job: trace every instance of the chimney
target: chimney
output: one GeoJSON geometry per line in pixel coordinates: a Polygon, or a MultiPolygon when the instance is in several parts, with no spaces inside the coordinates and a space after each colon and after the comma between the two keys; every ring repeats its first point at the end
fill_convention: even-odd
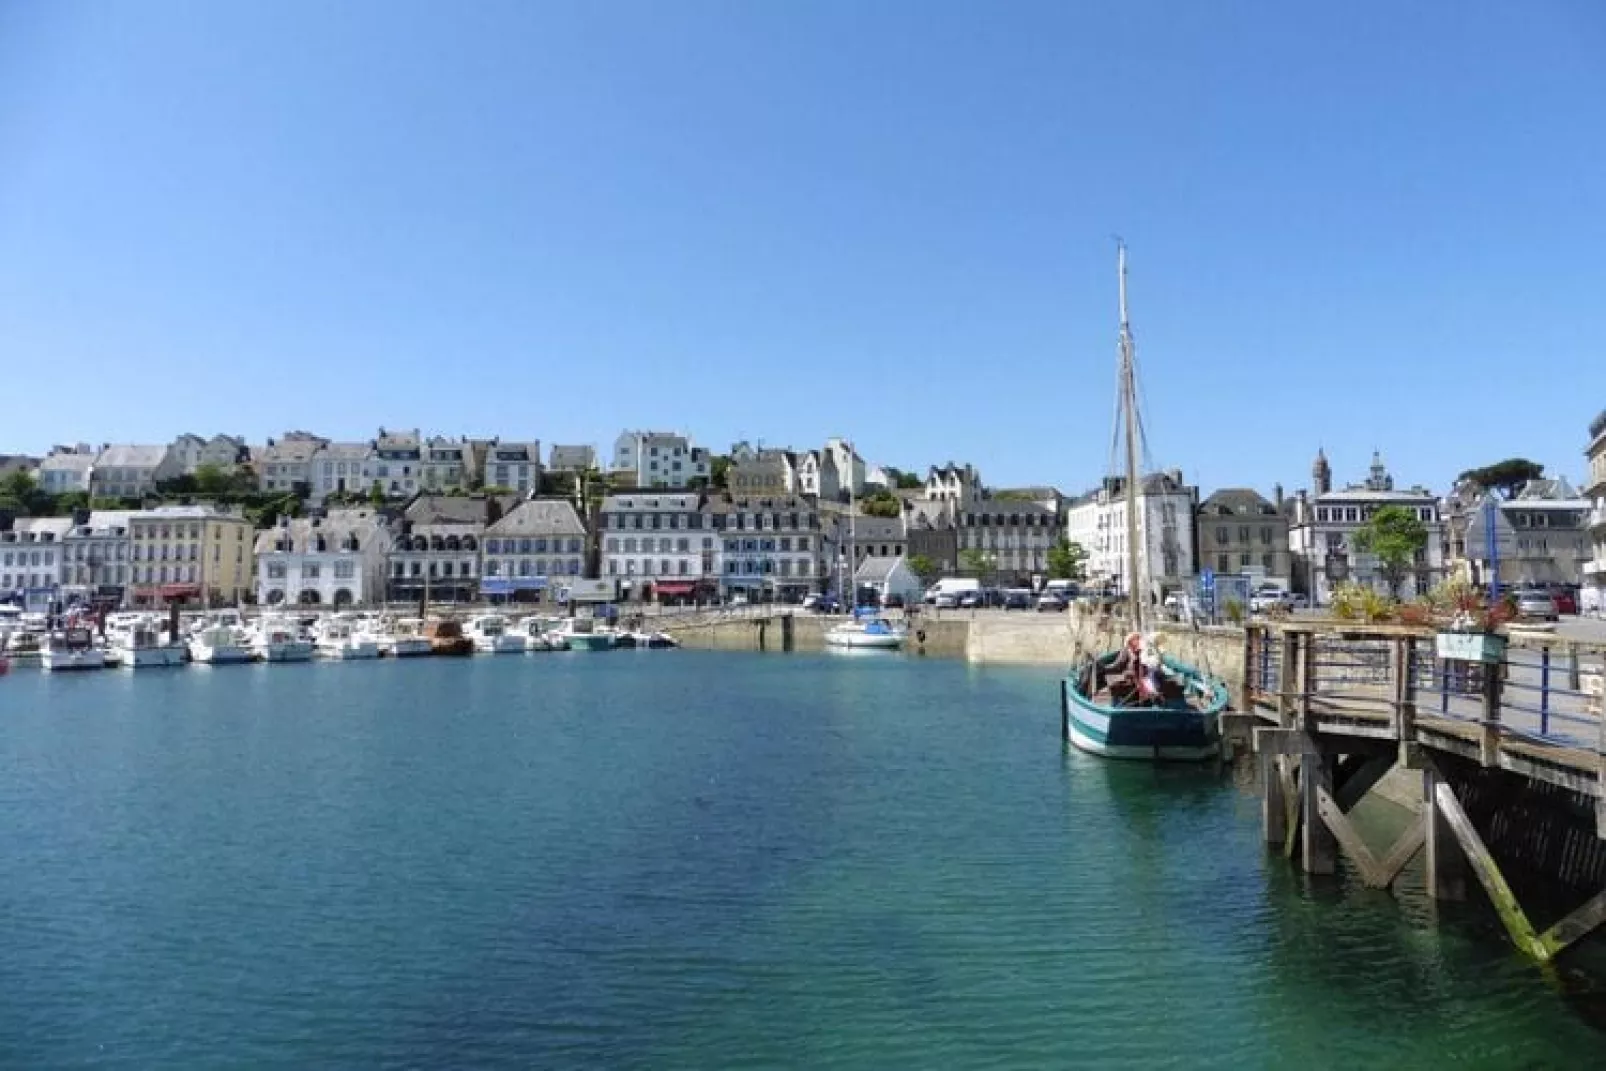
{"type": "Polygon", "coordinates": [[[1284,489],[1280,482],[1274,485],[1274,506],[1280,514],[1283,510],[1284,504],[1284,489]]]}

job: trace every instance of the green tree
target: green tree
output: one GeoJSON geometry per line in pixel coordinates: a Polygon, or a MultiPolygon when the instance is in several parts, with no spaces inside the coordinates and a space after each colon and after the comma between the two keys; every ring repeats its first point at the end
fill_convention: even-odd
{"type": "Polygon", "coordinates": [[[890,492],[885,490],[880,490],[867,495],[859,500],[859,507],[865,515],[884,518],[895,518],[901,516],[902,510],[901,500],[890,492]]]}
{"type": "Polygon", "coordinates": [[[978,548],[966,548],[960,552],[959,557],[961,571],[977,577],[988,576],[992,571],[996,562],[993,556],[978,548]]]}
{"type": "Polygon", "coordinates": [[[1398,506],[1386,506],[1377,510],[1354,534],[1353,543],[1356,550],[1372,555],[1379,561],[1379,570],[1387,583],[1391,597],[1397,598],[1400,587],[1416,562],[1417,556],[1427,546],[1428,534],[1426,526],[1412,510],[1398,506]]]}
{"type": "Polygon", "coordinates": [[[369,503],[376,509],[384,506],[386,499],[381,482],[375,479],[369,491],[368,499],[369,503]]]}
{"type": "Polygon", "coordinates": [[[1542,478],[1544,470],[1543,465],[1524,458],[1509,458],[1487,466],[1467,470],[1461,473],[1459,479],[1471,482],[1486,490],[1499,491],[1506,498],[1513,498],[1526,482],[1542,478]]]}
{"type": "Polygon", "coordinates": [[[1050,549],[1047,556],[1047,563],[1051,578],[1079,580],[1083,578],[1083,569],[1087,554],[1083,547],[1062,537],[1050,549]]]}
{"type": "Polygon", "coordinates": [[[710,483],[712,487],[723,490],[728,488],[728,475],[731,464],[730,456],[723,455],[714,455],[710,461],[710,483]]]}
{"type": "Polygon", "coordinates": [[[230,474],[214,464],[203,464],[198,466],[193,474],[193,482],[195,490],[202,494],[213,496],[223,496],[232,490],[230,474]]]}
{"type": "Polygon", "coordinates": [[[908,558],[907,563],[910,569],[924,585],[928,586],[936,581],[941,575],[941,567],[934,559],[925,555],[918,554],[908,558]]]}
{"type": "Polygon", "coordinates": [[[0,498],[15,503],[14,508],[16,512],[34,515],[43,515],[52,512],[55,505],[52,496],[42,490],[32,475],[23,471],[17,471],[10,474],[0,481],[0,498]]]}

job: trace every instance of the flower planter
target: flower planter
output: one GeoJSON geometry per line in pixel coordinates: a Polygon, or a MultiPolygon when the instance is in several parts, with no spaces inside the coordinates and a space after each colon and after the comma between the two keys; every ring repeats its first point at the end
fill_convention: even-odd
{"type": "Polygon", "coordinates": [[[1503,662],[1507,645],[1506,637],[1494,633],[1478,632],[1439,632],[1436,636],[1436,653],[1440,659],[1487,664],[1498,664],[1503,662]]]}

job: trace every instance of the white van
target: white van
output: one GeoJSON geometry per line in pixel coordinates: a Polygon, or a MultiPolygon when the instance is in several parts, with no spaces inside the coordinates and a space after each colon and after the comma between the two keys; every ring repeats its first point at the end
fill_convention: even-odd
{"type": "Polygon", "coordinates": [[[981,585],[978,578],[967,578],[947,577],[939,580],[928,589],[925,595],[925,601],[937,608],[954,608],[958,606],[960,598],[966,594],[981,594],[981,585]]]}

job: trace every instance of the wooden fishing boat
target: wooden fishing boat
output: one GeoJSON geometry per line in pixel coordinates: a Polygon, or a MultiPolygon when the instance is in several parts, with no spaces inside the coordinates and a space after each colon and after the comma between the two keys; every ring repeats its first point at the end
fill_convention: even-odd
{"type": "Polygon", "coordinates": [[[474,641],[464,634],[461,624],[453,620],[437,619],[427,622],[423,636],[430,642],[432,653],[437,656],[468,656],[474,654],[474,641]]]}
{"type": "Polygon", "coordinates": [[[1131,630],[1123,648],[1091,658],[1073,667],[1061,683],[1062,736],[1079,749],[1106,757],[1164,761],[1200,761],[1218,757],[1221,746],[1220,716],[1230,696],[1223,683],[1195,667],[1163,654],[1158,638],[1144,635],[1145,609],[1149,594],[1140,547],[1149,541],[1147,518],[1138,501],[1140,420],[1138,414],[1134,345],[1127,312],[1126,249],[1118,246],[1120,312],[1117,439],[1125,443],[1124,487],[1127,527],[1124,593],[1131,630]]]}

